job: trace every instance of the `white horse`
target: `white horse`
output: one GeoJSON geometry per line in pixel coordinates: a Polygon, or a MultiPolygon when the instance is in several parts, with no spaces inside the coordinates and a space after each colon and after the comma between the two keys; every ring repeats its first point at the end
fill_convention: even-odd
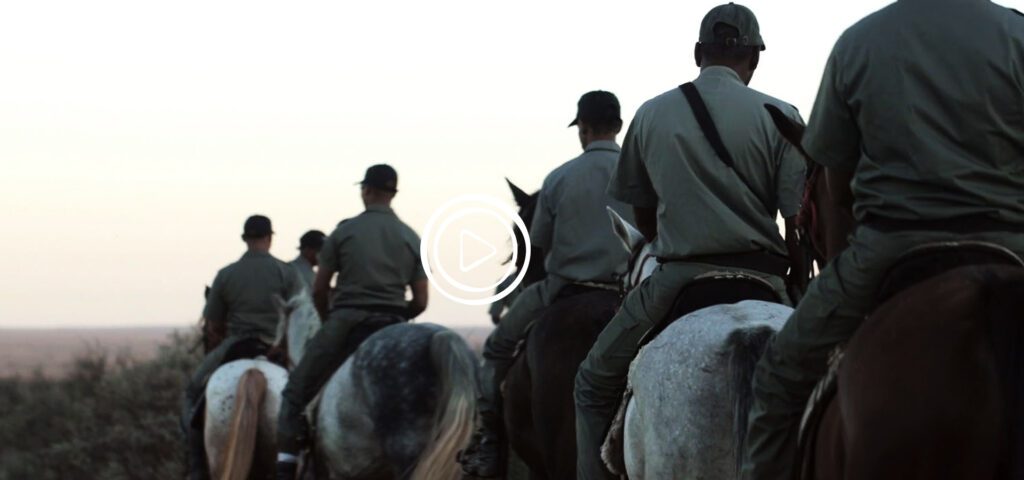
{"type": "Polygon", "coordinates": [[[467,444],[474,425],[475,413],[477,365],[474,354],[461,336],[439,325],[399,323],[377,330],[368,337],[334,374],[323,389],[316,416],[316,446],[320,478],[345,479],[396,479],[453,480],[462,476],[455,460],[456,453],[467,444]]]}
{"type": "MultiPolygon", "coordinates": [[[[633,395],[626,405],[623,446],[624,474],[633,479],[723,479],[736,478],[744,440],[751,398],[750,385],[754,367],[771,336],[781,328],[793,309],[783,305],[760,301],[743,301],[735,304],[717,305],[698,310],[674,322],[643,348],[630,366],[628,383],[633,395]]],[[[609,211],[617,234],[634,257],[631,270],[625,281],[628,290],[653,272],[657,265],[641,234],[613,211],[609,211]]],[[[615,469],[611,444],[606,444],[603,453],[610,468],[615,469]]]]}
{"type": "MultiPolygon", "coordinates": [[[[212,479],[237,480],[249,478],[251,473],[265,475],[273,472],[275,463],[277,419],[281,400],[281,393],[287,381],[287,371],[263,357],[237,360],[221,365],[207,382],[204,434],[208,463],[212,479]]],[[[274,346],[287,346],[289,365],[295,365],[303,354],[306,342],[319,330],[320,322],[310,296],[305,290],[286,301],[276,298],[281,318],[274,346]]]]}

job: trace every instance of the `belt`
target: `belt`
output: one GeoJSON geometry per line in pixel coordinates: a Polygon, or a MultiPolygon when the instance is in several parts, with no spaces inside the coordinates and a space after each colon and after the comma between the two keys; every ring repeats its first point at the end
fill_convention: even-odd
{"type": "Polygon", "coordinates": [[[963,234],[968,234],[992,232],[1003,232],[1024,233],[1024,224],[1012,224],[983,215],[976,215],[957,217],[940,220],[912,220],[892,219],[869,214],[862,223],[867,227],[885,233],[893,233],[907,231],[936,231],[963,234]]]}
{"type": "Polygon", "coordinates": [[[766,251],[738,253],[690,256],[681,258],[668,258],[658,257],[659,263],[676,263],[681,262],[710,264],[723,267],[740,268],[764,273],[784,278],[788,273],[791,264],[787,258],[766,251]]]}
{"type": "Polygon", "coordinates": [[[378,314],[390,315],[402,317],[402,318],[407,320],[409,315],[407,307],[372,305],[341,305],[335,308],[338,309],[353,309],[378,314]]]}

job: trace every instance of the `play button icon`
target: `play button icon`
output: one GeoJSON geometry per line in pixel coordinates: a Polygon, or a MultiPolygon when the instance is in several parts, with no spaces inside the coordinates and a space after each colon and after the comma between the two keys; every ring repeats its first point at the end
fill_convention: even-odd
{"type": "Polygon", "coordinates": [[[465,195],[447,201],[432,214],[422,233],[420,251],[422,264],[431,286],[448,299],[467,305],[487,305],[506,296],[517,288],[525,276],[526,269],[516,269],[517,264],[529,265],[531,252],[528,233],[523,221],[509,203],[484,195],[465,195]],[[525,241],[525,250],[518,248],[518,241],[525,241]],[[520,258],[520,251],[525,251],[524,258],[520,258]]]}
{"type": "Polygon", "coordinates": [[[459,263],[460,270],[464,273],[469,272],[481,266],[497,254],[497,248],[478,235],[468,230],[460,230],[459,263]]]}

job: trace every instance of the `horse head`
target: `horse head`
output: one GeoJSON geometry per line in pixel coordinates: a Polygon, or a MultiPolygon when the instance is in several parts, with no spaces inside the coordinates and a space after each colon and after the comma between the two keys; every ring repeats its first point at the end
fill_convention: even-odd
{"type": "Polygon", "coordinates": [[[623,289],[628,292],[652,273],[656,265],[656,259],[652,253],[652,244],[648,243],[639,230],[624,219],[612,208],[606,207],[608,213],[611,220],[613,231],[620,240],[624,248],[630,255],[627,270],[627,274],[623,279],[623,289]]]}
{"type": "Polygon", "coordinates": [[[288,362],[290,366],[297,365],[304,353],[307,342],[313,337],[320,328],[321,320],[310,295],[304,287],[299,293],[286,300],[278,296],[273,297],[279,313],[279,318],[277,337],[274,343],[276,347],[285,347],[288,355],[288,362]]]}
{"type": "Polygon", "coordinates": [[[797,218],[797,227],[808,244],[814,259],[821,267],[846,247],[846,240],[855,225],[848,185],[840,185],[848,180],[830,169],[824,168],[811,157],[802,144],[806,128],[799,122],[789,117],[775,105],[765,104],[765,108],[768,112],[778,130],[785,140],[794,146],[804,159],[807,167],[806,183],[802,206],[797,218]]]}
{"type": "MultiPolygon", "coordinates": [[[[531,225],[535,212],[539,191],[532,194],[527,193],[506,178],[507,182],[519,209],[517,213],[527,226],[531,225]]],[[[530,255],[531,261],[527,267],[527,273],[524,279],[524,284],[529,284],[541,279],[546,275],[543,265],[544,259],[543,253],[538,248],[534,247],[530,255]]],[[[518,253],[514,256],[517,269],[523,269],[526,256],[526,245],[523,233],[517,228],[513,228],[518,253]]],[[[510,256],[509,261],[514,257],[510,256]]]]}

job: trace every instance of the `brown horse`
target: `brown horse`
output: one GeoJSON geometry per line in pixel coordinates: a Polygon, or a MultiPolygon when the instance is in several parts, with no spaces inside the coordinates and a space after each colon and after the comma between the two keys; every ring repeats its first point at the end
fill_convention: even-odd
{"type": "Polygon", "coordinates": [[[566,297],[553,303],[528,334],[523,351],[510,369],[503,387],[505,421],[510,446],[530,469],[533,478],[550,479],[576,479],[576,455],[575,416],[573,391],[576,372],[600,333],[615,313],[619,300],[617,292],[595,290],[566,297]]]}
{"type": "MultiPolygon", "coordinates": [[[[992,252],[968,253],[953,250],[936,252],[930,268],[962,264],[976,265],[952,269],[927,271],[923,263],[897,265],[881,287],[884,300],[847,343],[836,378],[837,391],[827,404],[815,431],[807,432],[800,478],[820,479],[1024,479],[1024,267],[993,265],[992,252]],[[903,273],[911,278],[898,278],[903,273]]],[[[807,187],[818,191],[804,198],[819,203],[817,229],[834,229],[830,232],[814,232],[815,238],[826,239],[818,248],[818,256],[830,259],[845,247],[845,239],[853,226],[849,202],[836,202],[837,190],[814,182],[807,187]]],[[[804,129],[766,105],[783,135],[811,161],[800,145],[804,129]]],[[[820,179],[829,176],[819,170],[820,179]]]]}

